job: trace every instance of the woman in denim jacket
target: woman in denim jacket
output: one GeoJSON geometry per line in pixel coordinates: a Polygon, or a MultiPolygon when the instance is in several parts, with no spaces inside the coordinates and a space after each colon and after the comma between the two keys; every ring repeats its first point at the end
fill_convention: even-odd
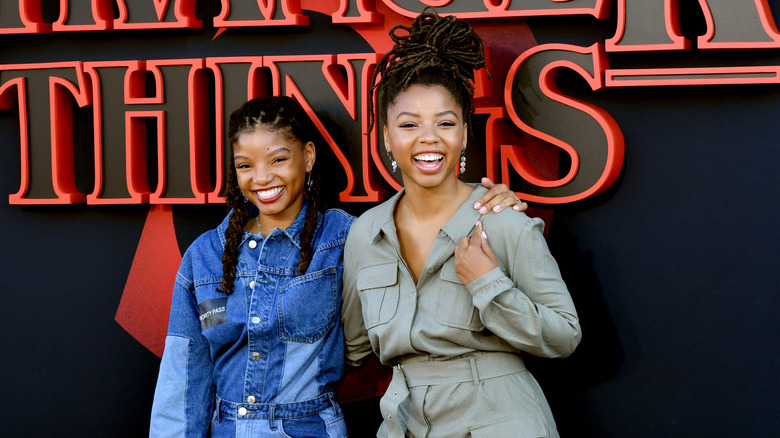
{"type": "MultiPolygon", "coordinates": [[[[232,211],[217,228],[203,234],[186,251],[174,285],[169,326],[152,409],[150,436],[155,437],[211,437],[343,437],[347,435],[344,419],[333,390],[344,374],[344,340],[340,319],[343,245],[354,217],[334,208],[322,214],[317,211],[318,185],[311,173],[316,156],[313,124],[298,104],[290,97],[267,97],[249,101],[231,115],[229,133],[234,162],[229,171],[226,201],[232,211]]],[[[501,184],[481,201],[502,208],[517,202],[501,184]]]]}

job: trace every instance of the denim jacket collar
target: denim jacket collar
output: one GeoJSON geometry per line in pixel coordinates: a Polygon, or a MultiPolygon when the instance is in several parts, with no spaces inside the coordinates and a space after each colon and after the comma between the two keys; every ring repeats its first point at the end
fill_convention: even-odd
{"type": "MultiPolygon", "coordinates": [[[[308,206],[308,198],[304,196],[304,203],[301,209],[298,213],[293,223],[288,227],[284,229],[274,229],[267,237],[278,235],[285,235],[296,247],[300,249],[300,233],[304,226],[305,222],[306,213],[308,206]]],[[[217,228],[217,230],[221,244],[224,246],[226,241],[225,233],[229,225],[231,210],[230,214],[225,217],[222,222],[217,228]]],[[[241,242],[242,243],[248,239],[253,237],[259,240],[263,239],[262,232],[254,235],[244,230],[241,242]]],[[[256,216],[259,212],[255,205],[250,208],[250,217],[256,216]]],[[[320,214],[318,214],[318,226],[322,219],[320,214]]]]}

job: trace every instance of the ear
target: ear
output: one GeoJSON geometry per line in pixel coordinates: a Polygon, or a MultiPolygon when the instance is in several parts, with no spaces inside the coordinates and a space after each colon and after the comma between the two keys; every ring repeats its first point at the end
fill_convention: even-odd
{"type": "Polygon", "coordinates": [[[316,150],[315,146],[313,142],[309,141],[304,145],[304,149],[305,167],[307,173],[311,171],[316,160],[316,150]]]}
{"type": "Polygon", "coordinates": [[[386,125],[383,129],[384,142],[385,148],[387,153],[390,153],[390,144],[388,131],[386,125]]]}

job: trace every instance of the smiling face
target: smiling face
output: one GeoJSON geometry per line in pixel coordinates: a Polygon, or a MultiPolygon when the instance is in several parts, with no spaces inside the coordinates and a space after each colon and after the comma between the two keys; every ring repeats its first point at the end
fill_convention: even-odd
{"type": "Polygon", "coordinates": [[[459,165],[461,152],[467,145],[467,128],[464,120],[462,108],[445,88],[439,85],[428,86],[412,85],[398,95],[394,103],[388,107],[386,125],[384,131],[385,145],[393,155],[403,175],[404,185],[407,190],[420,188],[431,189],[454,186],[458,182],[455,170],[459,165]]]}
{"type": "Polygon", "coordinates": [[[238,185],[244,196],[260,210],[259,221],[264,227],[270,229],[274,227],[285,228],[292,224],[303,205],[304,189],[306,173],[311,171],[316,157],[314,144],[310,142],[305,144],[281,131],[270,131],[261,127],[250,131],[241,133],[233,145],[233,155],[238,185]]]}

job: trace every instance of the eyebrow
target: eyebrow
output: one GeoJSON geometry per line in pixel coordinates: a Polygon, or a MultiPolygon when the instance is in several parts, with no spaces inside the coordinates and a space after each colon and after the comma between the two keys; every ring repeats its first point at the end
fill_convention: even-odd
{"type": "MultiPolygon", "coordinates": [[[[290,149],[284,146],[281,146],[277,148],[271,151],[270,150],[270,154],[283,153],[290,153],[291,151],[290,149]]],[[[234,160],[237,159],[242,159],[247,157],[241,154],[237,154],[233,156],[234,160]]]]}
{"type": "MultiPolygon", "coordinates": [[[[451,110],[446,110],[435,114],[436,118],[444,115],[451,114],[456,117],[458,117],[457,113],[455,111],[451,110]]],[[[420,115],[416,113],[408,112],[402,112],[397,115],[396,120],[404,116],[419,117],[420,115]]]]}

